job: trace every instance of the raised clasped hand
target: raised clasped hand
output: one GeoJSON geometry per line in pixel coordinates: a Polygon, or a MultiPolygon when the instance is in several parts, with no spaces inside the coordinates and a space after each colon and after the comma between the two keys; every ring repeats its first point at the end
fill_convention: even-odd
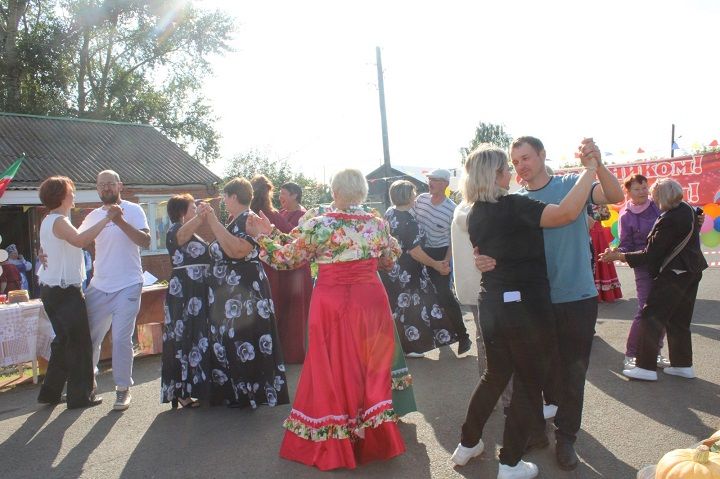
{"type": "Polygon", "coordinates": [[[578,156],[583,166],[587,168],[597,168],[601,163],[601,155],[599,147],[597,146],[592,138],[584,138],[578,148],[578,156]]]}
{"type": "Polygon", "coordinates": [[[106,214],[109,220],[114,221],[121,216],[122,216],[123,212],[122,208],[118,205],[116,204],[111,206],[110,206],[107,210],[106,214]]]}

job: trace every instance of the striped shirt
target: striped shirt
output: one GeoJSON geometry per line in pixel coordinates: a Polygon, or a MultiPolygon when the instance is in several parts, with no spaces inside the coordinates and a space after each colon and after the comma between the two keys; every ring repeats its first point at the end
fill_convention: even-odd
{"type": "Polygon", "coordinates": [[[446,247],[450,245],[451,237],[451,227],[454,211],[457,205],[449,198],[445,198],[443,202],[437,205],[432,204],[430,193],[422,193],[416,198],[414,207],[410,210],[425,233],[425,247],[432,248],[446,247]]]}

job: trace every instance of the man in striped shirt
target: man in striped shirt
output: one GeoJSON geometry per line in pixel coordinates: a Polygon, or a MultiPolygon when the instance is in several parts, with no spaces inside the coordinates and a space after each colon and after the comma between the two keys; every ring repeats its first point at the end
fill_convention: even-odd
{"type": "MultiPolygon", "coordinates": [[[[449,263],[452,255],[451,246],[451,225],[456,204],[445,196],[445,191],[449,184],[450,172],[444,169],[435,169],[428,176],[429,193],[423,193],[417,196],[412,212],[425,234],[424,252],[434,259],[444,261],[449,263]]],[[[463,354],[470,350],[472,343],[465,327],[459,303],[450,287],[449,277],[441,274],[434,269],[428,268],[428,272],[438,294],[438,299],[446,314],[453,324],[458,335],[458,354],[463,354]]]]}

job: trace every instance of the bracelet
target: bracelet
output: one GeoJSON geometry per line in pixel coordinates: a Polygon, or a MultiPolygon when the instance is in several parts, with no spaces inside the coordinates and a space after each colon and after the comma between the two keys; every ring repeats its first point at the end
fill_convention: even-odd
{"type": "Polygon", "coordinates": [[[587,171],[591,171],[592,172],[597,170],[597,167],[585,167],[586,172],[587,171]]]}

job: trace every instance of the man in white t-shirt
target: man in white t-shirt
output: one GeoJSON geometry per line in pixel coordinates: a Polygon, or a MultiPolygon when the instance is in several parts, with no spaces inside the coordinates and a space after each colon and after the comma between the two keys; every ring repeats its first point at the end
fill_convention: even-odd
{"type": "Polygon", "coordinates": [[[149,228],[145,213],[139,205],[120,199],[123,186],[117,173],[111,170],[99,172],[97,179],[97,191],[104,205],[89,213],[78,230],[83,231],[91,227],[106,216],[106,208],[117,203],[124,212],[107,225],[95,240],[95,251],[94,274],[85,293],[93,348],[93,364],[97,366],[103,339],[112,325],[112,363],[113,375],[116,386],[116,399],[113,409],[124,410],[129,407],[131,399],[129,388],[132,384],[133,349],[132,338],[140,306],[143,278],[140,254],[140,248],[150,246],[149,228]]]}

